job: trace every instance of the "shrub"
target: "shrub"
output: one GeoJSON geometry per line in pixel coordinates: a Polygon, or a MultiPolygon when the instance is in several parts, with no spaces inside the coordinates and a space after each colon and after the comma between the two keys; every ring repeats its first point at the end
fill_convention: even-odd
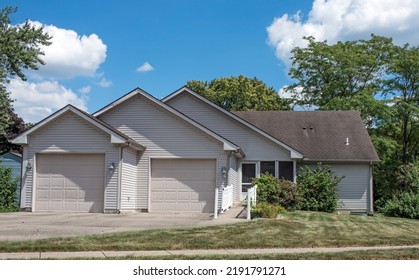
{"type": "Polygon", "coordinates": [[[338,185],[341,179],[341,178],[335,175],[328,166],[322,165],[320,162],[314,170],[307,166],[301,168],[297,176],[297,185],[301,196],[300,209],[310,211],[334,212],[337,208],[338,196],[338,185]]]}
{"type": "Polygon", "coordinates": [[[419,194],[410,192],[405,192],[400,195],[395,197],[394,197],[386,202],[384,206],[381,210],[382,213],[388,216],[401,217],[415,219],[419,219],[419,194]]]}
{"type": "Polygon", "coordinates": [[[286,210],[295,210],[299,204],[300,198],[298,191],[294,183],[288,180],[283,179],[279,179],[268,173],[264,173],[260,177],[253,180],[253,184],[258,185],[257,192],[257,201],[275,205],[279,205],[283,206],[286,210]]]}
{"type": "Polygon", "coordinates": [[[278,214],[286,212],[285,208],[279,205],[276,205],[270,204],[266,202],[258,202],[256,206],[254,206],[251,210],[251,214],[252,218],[275,218],[279,215],[278,214]]]}
{"type": "Polygon", "coordinates": [[[13,179],[12,174],[12,169],[9,167],[0,166],[0,212],[4,212],[17,211],[18,209],[16,190],[17,190],[19,180],[17,178],[13,179]]]}

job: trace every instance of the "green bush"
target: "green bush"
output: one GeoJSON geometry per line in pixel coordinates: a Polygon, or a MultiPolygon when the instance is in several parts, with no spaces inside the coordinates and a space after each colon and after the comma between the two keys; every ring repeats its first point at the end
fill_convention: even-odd
{"type": "Polygon", "coordinates": [[[410,192],[405,192],[400,195],[395,197],[394,197],[386,202],[384,206],[381,210],[382,213],[388,216],[408,218],[415,219],[419,219],[419,194],[410,192]]]}
{"type": "Polygon", "coordinates": [[[298,189],[294,183],[288,180],[283,179],[279,179],[268,173],[263,173],[260,177],[253,180],[253,184],[258,186],[257,191],[257,201],[275,205],[279,205],[283,206],[286,210],[296,210],[300,201],[300,197],[298,193],[298,189]]]}
{"type": "Polygon", "coordinates": [[[254,206],[251,210],[251,214],[252,218],[275,218],[279,215],[278,214],[286,212],[285,208],[279,205],[276,205],[270,204],[266,202],[258,202],[256,206],[254,206]]]}
{"type": "Polygon", "coordinates": [[[337,210],[338,196],[338,185],[341,179],[341,178],[335,175],[328,166],[322,165],[320,162],[314,170],[307,166],[301,168],[297,176],[297,185],[301,196],[300,209],[310,211],[333,212],[337,210]]]}
{"type": "Polygon", "coordinates": [[[9,167],[0,166],[0,212],[6,212],[17,211],[19,208],[17,202],[17,197],[16,192],[18,185],[19,180],[17,178],[13,179],[12,173],[12,169],[9,167]]]}

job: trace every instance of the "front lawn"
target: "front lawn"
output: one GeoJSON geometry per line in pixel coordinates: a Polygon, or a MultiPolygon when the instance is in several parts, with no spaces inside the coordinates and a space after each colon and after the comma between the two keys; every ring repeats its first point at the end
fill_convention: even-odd
{"type": "Polygon", "coordinates": [[[111,250],[161,250],[194,249],[259,248],[329,247],[358,246],[407,245],[419,244],[419,220],[386,217],[379,215],[373,217],[342,215],[312,212],[302,212],[298,211],[282,214],[278,219],[256,220],[242,223],[203,227],[176,229],[137,231],[66,238],[54,238],[32,241],[6,242],[0,242],[0,252],[45,251],[80,251],[111,250]]]}

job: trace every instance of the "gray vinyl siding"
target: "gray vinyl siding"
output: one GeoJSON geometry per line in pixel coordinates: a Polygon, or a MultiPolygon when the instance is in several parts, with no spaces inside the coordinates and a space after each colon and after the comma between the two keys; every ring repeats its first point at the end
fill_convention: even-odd
{"type": "MultiPolygon", "coordinates": [[[[356,210],[369,211],[369,201],[370,169],[368,164],[364,164],[348,163],[344,164],[330,163],[323,163],[329,166],[334,173],[338,176],[343,177],[339,184],[338,193],[339,196],[338,209],[347,210],[356,210]]],[[[308,164],[311,168],[315,168],[316,164],[308,164]]],[[[297,171],[305,164],[299,164],[297,171]]]]}
{"type": "Polygon", "coordinates": [[[216,183],[218,187],[222,182],[222,176],[220,171],[222,166],[227,166],[227,156],[224,151],[222,143],[183,120],[181,118],[159,106],[141,95],[137,95],[132,98],[100,116],[99,118],[121,131],[146,147],[146,149],[139,159],[138,167],[137,190],[137,209],[148,209],[148,200],[150,169],[149,163],[151,158],[190,158],[217,159],[217,174],[216,183]]]}
{"type": "Polygon", "coordinates": [[[36,162],[36,153],[101,153],[105,154],[105,202],[104,206],[105,210],[117,210],[118,180],[119,149],[110,143],[110,136],[73,113],[67,112],[50,123],[29,135],[28,140],[29,145],[25,148],[23,156],[25,163],[30,162],[34,168],[26,172],[26,176],[23,176],[23,186],[24,192],[21,196],[25,196],[22,200],[24,203],[21,208],[32,208],[32,191],[36,162]],[[115,163],[115,170],[112,174],[108,172],[107,168],[111,163],[115,163]]]}
{"type": "Polygon", "coordinates": [[[238,161],[236,157],[232,156],[230,158],[229,181],[229,184],[232,184],[233,186],[233,201],[239,201],[240,199],[238,192],[239,191],[238,186],[238,161]]]}
{"type": "Polygon", "coordinates": [[[136,208],[137,192],[136,194],[137,178],[137,153],[134,151],[128,149],[124,149],[123,152],[122,166],[121,187],[121,210],[135,210],[136,208]]]}
{"type": "Polygon", "coordinates": [[[246,160],[290,160],[290,152],[282,147],[256,132],[237,121],[227,116],[223,113],[217,110],[190,94],[181,93],[166,103],[179,111],[205,126],[239,146],[243,150],[246,155],[246,160]]]}

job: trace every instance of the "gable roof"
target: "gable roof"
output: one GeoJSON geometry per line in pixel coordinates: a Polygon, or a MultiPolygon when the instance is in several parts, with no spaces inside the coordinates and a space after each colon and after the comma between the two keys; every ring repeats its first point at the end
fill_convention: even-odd
{"type": "Polygon", "coordinates": [[[304,160],[327,161],[371,162],[379,162],[378,156],[373,145],[363,122],[358,112],[354,111],[259,111],[257,112],[251,111],[245,112],[234,112],[237,116],[249,122],[273,136],[300,151],[304,154],[304,160]]]}
{"type": "Polygon", "coordinates": [[[107,112],[122,103],[137,95],[140,95],[146,98],[158,106],[170,112],[195,127],[223,143],[224,149],[228,151],[233,151],[241,157],[245,157],[243,152],[238,145],[235,144],[216,133],[211,130],[168,105],[141,89],[137,88],[130,92],[94,113],[93,114],[94,117],[98,117],[106,112],[107,112]]]}
{"type": "Polygon", "coordinates": [[[179,95],[185,92],[195,97],[224,114],[242,124],[250,129],[267,138],[282,147],[289,151],[291,155],[291,158],[303,158],[303,153],[299,150],[287,144],[281,140],[277,138],[272,135],[249,122],[239,117],[235,114],[228,111],[215,104],[209,100],[193,91],[193,90],[185,86],[184,86],[161,100],[165,103],[179,95]]]}
{"type": "Polygon", "coordinates": [[[72,105],[67,105],[41,121],[12,140],[12,143],[21,145],[28,144],[27,136],[32,133],[38,130],[67,112],[71,112],[75,114],[83,119],[111,136],[111,143],[118,144],[128,144],[133,148],[139,150],[145,150],[145,147],[140,144],[128,136],[104,122],[89,114],[77,108],[72,105]]]}

